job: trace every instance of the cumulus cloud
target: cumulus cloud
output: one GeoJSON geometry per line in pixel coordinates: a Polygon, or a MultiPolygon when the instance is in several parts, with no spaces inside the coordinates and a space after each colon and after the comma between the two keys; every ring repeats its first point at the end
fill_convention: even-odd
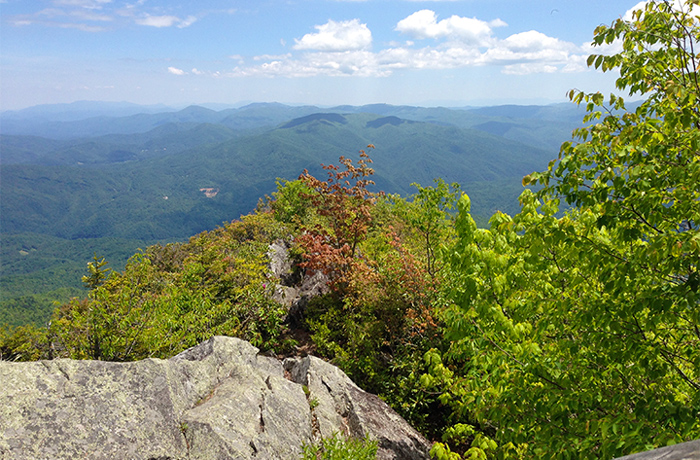
{"type": "Polygon", "coordinates": [[[560,72],[577,72],[586,70],[585,61],[591,49],[587,46],[579,46],[533,30],[515,33],[500,39],[496,34],[496,29],[508,25],[499,19],[488,21],[454,15],[441,20],[434,11],[425,9],[416,12],[397,22],[394,30],[411,38],[403,43],[392,41],[379,51],[371,51],[372,35],[368,28],[357,19],[337,22],[332,20],[321,26],[315,26],[317,31],[295,40],[294,52],[276,55],[258,55],[249,60],[239,56],[231,56],[239,61],[234,69],[208,75],[235,77],[277,77],[350,76],[380,77],[404,70],[417,69],[451,69],[481,66],[499,66],[503,73],[519,75],[560,72]]]}
{"type": "Polygon", "coordinates": [[[187,71],[186,73],[184,70],[174,67],[168,67],[167,71],[168,70],[171,74],[182,76],[180,75],[186,75],[187,71]]]}
{"type": "Polygon", "coordinates": [[[454,15],[449,18],[438,21],[435,11],[425,9],[417,12],[398,22],[395,30],[408,35],[416,39],[430,38],[435,39],[444,38],[463,41],[477,45],[486,45],[490,41],[494,27],[506,26],[504,22],[499,19],[490,22],[486,22],[475,18],[462,17],[454,15]]]}
{"type": "Polygon", "coordinates": [[[572,45],[568,45],[557,39],[546,35],[540,32],[533,30],[512,35],[506,38],[502,43],[504,47],[512,51],[517,52],[531,53],[546,50],[561,50],[566,48],[573,49],[572,45]]]}
{"type": "Polygon", "coordinates": [[[421,10],[398,22],[395,30],[417,39],[431,39],[438,41],[437,45],[414,50],[409,42],[403,47],[397,47],[384,53],[386,59],[396,58],[391,67],[436,68],[451,68],[492,65],[503,66],[503,71],[512,74],[522,74],[538,72],[548,73],[566,68],[569,72],[579,67],[571,63],[583,52],[580,47],[534,30],[513,34],[504,39],[497,38],[494,33],[494,28],[508,26],[499,19],[487,22],[479,19],[454,16],[440,21],[432,10],[421,10]]]}
{"type": "Polygon", "coordinates": [[[326,24],[314,26],[319,32],[304,35],[301,39],[295,39],[295,44],[293,48],[299,50],[309,50],[328,51],[332,52],[343,51],[360,50],[370,48],[372,41],[372,34],[366,24],[361,24],[358,19],[337,22],[330,19],[326,24]]]}

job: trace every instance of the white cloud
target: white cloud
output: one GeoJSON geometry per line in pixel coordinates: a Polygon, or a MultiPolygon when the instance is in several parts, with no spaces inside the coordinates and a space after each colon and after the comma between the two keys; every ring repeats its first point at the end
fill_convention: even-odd
{"type": "Polygon", "coordinates": [[[503,73],[513,75],[526,75],[536,73],[556,73],[559,69],[555,66],[542,63],[519,63],[521,64],[506,65],[503,69],[503,73]]]}
{"type": "Polygon", "coordinates": [[[253,60],[258,61],[281,60],[284,59],[288,59],[292,57],[293,56],[289,53],[285,53],[287,54],[277,55],[268,55],[268,54],[256,56],[253,57],[253,60]]]}
{"type": "Polygon", "coordinates": [[[479,46],[487,45],[492,37],[493,27],[506,26],[504,22],[499,19],[490,22],[486,22],[475,18],[462,17],[454,15],[438,22],[436,12],[425,9],[417,12],[398,22],[395,30],[417,39],[431,38],[435,39],[444,38],[462,41],[479,46]]]}
{"type": "Polygon", "coordinates": [[[92,26],[87,24],[77,23],[58,23],[57,26],[61,28],[68,29],[73,29],[80,30],[86,32],[92,32],[92,33],[105,31],[106,29],[102,27],[98,26],[92,26]]]}
{"type": "Polygon", "coordinates": [[[113,20],[114,18],[109,15],[96,13],[91,11],[78,10],[71,12],[71,16],[84,20],[89,21],[97,21],[108,22],[113,20]]]}
{"type": "Polygon", "coordinates": [[[136,23],[140,25],[150,26],[159,28],[164,27],[169,27],[175,24],[180,22],[179,18],[175,16],[166,15],[162,16],[152,16],[148,15],[144,17],[136,19],[136,23]]]}
{"type": "MultiPolygon", "coordinates": [[[[634,6],[626,11],[622,18],[623,20],[628,21],[633,21],[633,12],[636,10],[640,10],[645,11],[646,6],[651,0],[645,0],[639,2],[634,6]]],[[[688,11],[693,9],[693,5],[687,6],[684,0],[671,0],[671,7],[677,11],[689,12],[688,11]]]]}
{"type": "Polygon", "coordinates": [[[206,73],[211,76],[244,77],[272,77],[351,76],[380,77],[404,70],[415,69],[449,69],[490,66],[500,67],[503,73],[521,75],[537,73],[578,72],[587,70],[585,62],[591,50],[589,45],[579,46],[533,30],[512,34],[503,39],[496,37],[495,28],[507,26],[502,20],[484,21],[479,19],[454,16],[440,20],[432,10],[422,10],[408,16],[397,23],[394,30],[418,40],[431,39],[430,46],[418,46],[419,41],[408,40],[402,43],[393,41],[385,48],[376,52],[371,51],[372,37],[368,28],[357,19],[341,22],[330,20],[322,26],[315,26],[318,32],[295,40],[294,52],[275,55],[259,55],[246,59],[238,55],[230,57],[239,61],[233,70],[206,73]]]}
{"type": "Polygon", "coordinates": [[[295,44],[293,48],[299,50],[309,50],[328,51],[332,52],[343,51],[360,50],[369,48],[372,42],[372,35],[366,24],[361,24],[357,18],[349,21],[344,21],[336,22],[330,19],[326,24],[314,26],[319,32],[304,35],[301,39],[295,39],[295,44]]]}
{"type": "Polygon", "coordinates": [[[80,8],[76,9],[68,8],[45,8],[32,14],[17,15],[8,19],[10,23],[16,26],[38,25],[68,29],[74,29],[89,32],[98,32],[106,30],[104,27],[90,24],[92,22],[109,22],[114,20],[113,16],[97,11],[97,8],[80,8]]]}
{"type": "Polygon", "coordinates": [[[507,26],[499,19],[488,22],[473,18],[467,18],[455,16],[439,21],[432,10],[422,10],[409,16],[397,24],[396,30],[419,39],[430,38],[436,40],[445,39],[434,46],[412,51],[410,41],[403,47],[398,47],[386,52],[385,57],[399,57],[403,60],[392,63],[392,67],[417,68],[454,68],[472,66],[501,65],[504,72],[521,74],[539,72],[548,73],[566,68],[568,73],[579,68],[571,62],[582,52],[580,47],[533,30],[514,34],[504,39],[497,39],[494,34],[494,28],[507,26]]]}
{"type": "Polygon", "coordinates": [[[540,32],[533,30],[512,35],[501,42],[506,48],[514,52],[523,52],[528,53],[551,49],[573,48],[573,45],[568,45],[555,38],[546,35],[540,32]]]}
{"type": "Polygon", "coordinates": [[[390,75],[388,71],[378,68],[376,54],[369,51],[356,50],[358,51],[330,52],[317,52],[305,53],[301,58],[280,59],[262,63],[256,66],[244,67],[237,67],[225,75],[231,77],[288,77],[293,78],[297,77],[326,76],[383,76],[390,75]]]}
{"type": "Polygon", "coordinates": [[[8,22],[18,26],[31,24],[51,27],[70,28],[93,32],[108,29],[92,24],[96,22],[112,22],[111,29],[121,27],[134,22],[140,25],[155,27],[159,28],[176,26],[180,28],[188,27],[202,17],[213,12],[208,11],[195,15],[189,15],[183,18],[178,16],[165,14],[150,14],[144,10],[145,0],[138,0],[133,3],[115,5],[112,0],[50,0],[51,6],[29,14],[22,14],[8,18],[8,22]]]}
{"type": "Polygon", "coordinates": [[[171,74],[182,76],[180,75],[185,75],[188,73],[183,70],[175,67],[168,67],[167,71],[168,70],[171,74]]]}
{"type": "Polygon", "coordinates": [[[176,26],[179,28],[184,28],[189,26],[195,22],[197,21],[197,17],[191,15],[186,18],[185,19],[180,21],[180,23],[176,26]]]}
{"type": "Polygon", "coordinates": [[[103,6],[112,2],[112,0],[55,0],[52,2],[54,5],[63,6],[80,7],[90,9],[101,9],[103,6]]]}
{"type": "Polygon", "coordinates": [[[143,17],[135,19],[135,22],[140,25],[156,27],[156,28],[169,27],[176,25],[179,28],[185,28],[197,21],[197,17],[193,16],[189,16],[184,19],[180,19],[179,17],[170,15],[152,16],[148,14],[143,17]]]}

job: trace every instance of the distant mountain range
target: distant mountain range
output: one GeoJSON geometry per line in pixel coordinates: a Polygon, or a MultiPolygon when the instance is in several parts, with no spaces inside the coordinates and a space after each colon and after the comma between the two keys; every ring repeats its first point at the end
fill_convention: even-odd
{"type": "Polygon", "coordinates": [[[79,279],[64,283],[47,282],[43,292],[37,279],[56,266],[55,277],[85,269],[85,252],[73,250],[59,261],[46,244],[76,248],[60,242],[90,241],[95,253],[117,255],[114,266],[123,265],[131,240],[134,251],[148,242],[181,240],[252,211],[260,198],[274,191],[276,178],[295,179],[305,169],[324,177],[320,164],[336,163],[340,155],[356,159],[357,151],[372,143],[376,188],[389,193],[412,194],[411,182],[429,186],[436,177],[461,184],[472,198],[474,215],[483,226],[494,211],[517,212],[522,176],[545,168],[584,116],[581,108],[571,104],[544,106],[508,106],[456,109],[382,105],[324,107],[260,103],[219,110],[196,106],[173,111],[161,106],[140,107],[127,104],[80,103],[63,106],[44,106],[0,114],[0,229],[2,236],[0,324],[3,304],[18,309],[17,296],[36,296],[63,287],[78,288],[79,279]]]}
{"type": "Polygon", "coordinates": [[[430,122],[465,128],[473,128],[540,147],[546,146],[557,149],[562,142],[569,137],[572,127],[580,123],[584,112],[582,108],[568,103],[540,106],[524,106],[506,105],[502,106],[458,109],[438,107],[430,108],[376,104],[361,106],[342,106],[327,108],[306,105],[290,106],[277,103],[253,103],[241,107],[216,110],[199,106],[192,106],[179,110],[170,109],[165,106],[142,106],[126,103],[108,103],[84,102],[80,103],[38,106],[16,111],[0,112],[0,135],[27,135],[58,139],[71,139],[101,136],[107,134],[128,134],[145,133],[167,124],[200,123],[218,124],[238,132],[254,129],[268,129],[293,119],[317,113],[369,113],[384,116],[395,116],[406,120],[430,122]]]}

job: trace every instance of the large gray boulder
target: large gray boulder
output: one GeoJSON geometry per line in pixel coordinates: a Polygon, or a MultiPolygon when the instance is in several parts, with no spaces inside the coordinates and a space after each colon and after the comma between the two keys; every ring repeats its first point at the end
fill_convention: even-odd
{"type": "Polygon", "coordinates": [[[692,441],[665,447],[649,451],[626,456],[618,458],[617,460],[700,460],[700,440],[692,441]]]}
{"type": "Polygon", "coordinates": [[[288,358],[284,362],[262,355],[249,343],[233,338],[215,337],[168,360],[150,359],[131,363],[61,360],[20,363],[0,362],[0,459],[154,459],[295,459],[300,457],[302,444],[336,433],[359,437],[366,435],[379,441],[379,459],[428,459],[429,443],[380,399],[361,390],[339,369],[314,357],[288,358]]]}

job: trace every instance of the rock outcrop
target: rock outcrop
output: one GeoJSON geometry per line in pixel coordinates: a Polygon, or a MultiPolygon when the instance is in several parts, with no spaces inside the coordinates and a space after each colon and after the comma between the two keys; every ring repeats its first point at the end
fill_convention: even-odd
{"type": "Polygon", "coordinates": [[[0,458],[4,460],[45,459],[208,459],[295,459],[300,457],[302,444],[337,432],[357,437],[367,435],[379,442],[379,459],[428,459],[429,443],[378,398],[361,390],[339,369],[314,357],[288,358],[284,362],[262,355],[249,343],[233,338],[215,337],[168,360],[150,359],[131,363],[61,360],[20,363],[0,362],[0,458]]]}
{"type": "Polygon", "coordinates": [[[618,458],[617,460],[700,460],[700,440],[696,440],[675,445],[626,456],[618,458]]]}
{"type": "Polygon", "coordinates": [[[267,254],[270,259],[270,275],[279,282],[275,285],[273,299],[287,308],[288,312],[287,322],[292,323],[298,319],[310,299],[328,292],[328,277],[319,271],[304,274],[302,270],[295,269],[295,264],[289,253],[290,249],[290,242],[280,239],[269,245],[267,254]]]}

